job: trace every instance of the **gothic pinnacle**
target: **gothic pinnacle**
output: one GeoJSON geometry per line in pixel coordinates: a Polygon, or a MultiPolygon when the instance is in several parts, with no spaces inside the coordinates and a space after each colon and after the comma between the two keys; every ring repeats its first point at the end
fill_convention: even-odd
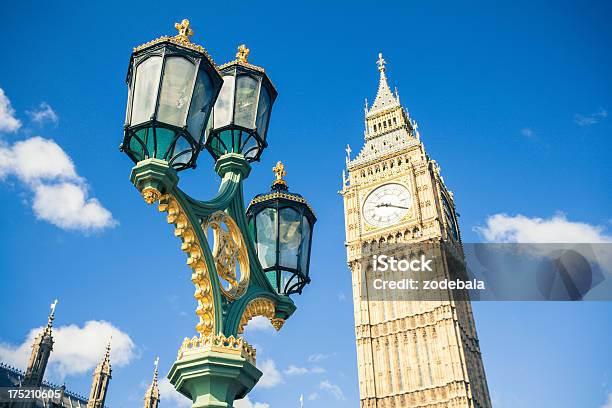
{"type": "Polygon", "coordinates": [[[46,330],[47,333],[50,333],[53,324],[56,306],[58,302],[58,301],[56,298],[53,303],[50,306],[51,311],[49,315],[46,330]]]}

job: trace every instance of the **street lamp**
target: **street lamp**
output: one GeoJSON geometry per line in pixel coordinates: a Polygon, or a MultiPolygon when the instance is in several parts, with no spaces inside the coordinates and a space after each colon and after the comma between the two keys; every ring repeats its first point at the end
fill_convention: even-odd
{"type": "Polygon", "coordinates": [[[210,128],[206,143],[206,147],[215,160],[227,153],[240,153],[250,162],[259,161],[262,152],[267,145],[266,138],[270,114],[273,104],[277,96],[277,92],[263,68],[250,64],[247,60],[250,51],[244,44],[239,46],[236,59],[223,65],[219,68],[223,79],[223,86],[214,107],[210,123],[210,128]]]}
{"type": "Polygon", "coordinates": [[[240,335],[252,317],[265,316],[278,331],[297,308],[289,294],[299,293],[307,282],[312,228],[315,218],[304,198],[287,190],[282,168],[272,189],[279,199],[256,197],[251,207],[254,229],[263,222],[262,214],[269,208],[279,216],[276,227],[280,234],[268,237],[266,228],[257,232],[256,243],[249,232],[242,185],[250,173],[252,161],[257,161],[267,144],[266,137],[271,107],[277,94],[263,70],[246,62],[247,48],[240,47],[238,60],[221,67],[224,79],[204,49],[190,42],[188,36],[192,35],[188,20],[175,24],[180,33],[173,37],[163,37],[136,48],[132,55],[128,77],[129,91],[123,150],[136,164],[132,169],[130,179],[148,204],[159,202],[159,211],[167,213],[167,222],[174,225],[174,234],[181,239],[181,250],[185,252],[195,291],[198,336],[184,339],[168,377],[178,391],[193,401],[193,408],[231,408],[234,400],[245,397],[263,374],[255,366],[255,351],[240,335]],[[199,150],[203,148],[203,136],[209,132],[205,145],[215,158],[215,171],[221,178],[218,193],[212,199],[204,201],[193,198],[178,187],[178,171],[195,166],[199,150]],[[263,269],[260,260],[267,261],[262,249],[271,239],[277,243],[269,249],[278,253],[273,263],[263,269]],[[229,101],[227,121],[218,120],[224,108],[220,100],[229,101]],[[216,98],[223,84],[233,88],[216,98]],[[210,116],[213,104],[215,113],[210,116]]]}
{"type": "Polygon", "coordinates": [[[287,184],[283,178],[286,174],[283,164],[279,161],[273,169],[276,176],[269,193],[257,195],[251,202],[247,211],[247,217],[251,234],[254,238],[259,260],[268,279],[280,294],[289,295],[295,293],[301,293],[304,286],[310,282],[309,271],[309,265],[312,231],[316,218],[310,206],[302,196],[296,193],[289,192],[287,184]]]}
{"type": "Polygon", "coordinates": [[[173,37],[162,37],[135,48],[132,54],[127,76],[128,92],[128,103],[126,114],[124,139],[122,148],[135,163],[148,158],[155,158],[167,161],[176,170],[194,167],[200,150],[210,112],[223,82],[215,64],[204,48],[190,42],[189,36],[194,34],[187,19],[176,24],[179,34],[173,37]]]}

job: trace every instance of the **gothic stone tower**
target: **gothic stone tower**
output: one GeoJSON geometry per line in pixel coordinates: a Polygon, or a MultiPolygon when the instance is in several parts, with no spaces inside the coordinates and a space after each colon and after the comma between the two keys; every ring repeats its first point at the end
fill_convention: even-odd
{"type": "Polygon", "coordinates": [[[47,364],[52,351],[54,342],[52,334],[52,327],[55,314],[55,310],[57,303],[56,299],[51,306],[51,310],[46,328],[42,332],[38,334],[32,346],[32,351],[22,384],[25,387],[40,387],[43,380],[47,364]]]}
{"type": "Polygon", "coordinates": [[[160,400],[160,395],[158,385],[158,371],[159,357],[155,361],[155,366],[153,378],[151,385],[147,389],[144,399],[144,408],[158,408],[160,400]]]}
{"type": "Polygon", "coordinates": [[[429,408],[490,408],[491,404],[470,303],[451,294],[434,297],[395,294],[392,299],[378,299],[363,291],[363,284],[374,277],[371,259],[380,254],[393,255],[396,259],[409,258],[415,245],[446,245],[461,253],[461,241],[452,194],[445,185],[438,165],[426,153],[415,122],[401,105],[397,91],[393,95],[388,85],[385,70],[385,62],[379,54],[380,82],[376,98],[371,108],[365,107],[365,144],[357,156],[352,160],[348,146],[346,163],[349,177],[343,176],[342,195],[344,199],[347,258],[352,275],[359,385],[361,407],[370,408],[410,407],[429,408]]]}
{"type": "Polygon", "coordinates": [[[87,404],[87,408],[104,408],[105,400],[107,394],[109,382],[112,377],[112,371],[110,361],[110,341],[106,347],[106,351],[102,361],[98,365],[94,371],[92,384],[89,399],[87,404]]]}

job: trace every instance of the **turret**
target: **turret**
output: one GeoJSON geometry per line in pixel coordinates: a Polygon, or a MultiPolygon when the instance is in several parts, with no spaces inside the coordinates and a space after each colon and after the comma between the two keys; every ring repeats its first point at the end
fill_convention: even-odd
{"type": "Polygon", "coordinates": [[[22,386],[27,387],[39,387],[42,382],[46,368],[54,343],[52,335],[52,327],[57,300],[55,300],[51,305],[51,311],[49,315],[47,325],[42,332],[38,334],[32,346],[32,351],[25,375],[22,382],[22,386]]]}
{"type": "Polygon", "coordinates": [[[111,373],[112,373],[110,361],[110,340],[106,348],[106,352],[103,359],[96,368],[93,375],[93,379],[89,399],[87,404],[87,408],[103,408],[105,403],[109,382],[112,377],[111,373]]]}
{"type": "Polygon", "coordinates": [[[158,368],[159,358],[157,358],[154,363],[155,369],[154,367],[154,372],[153,379],[151,384],[148,388],[145,394],[144,401],[144,408],[158,408],[160,397],[158,386],[158,368]]]}

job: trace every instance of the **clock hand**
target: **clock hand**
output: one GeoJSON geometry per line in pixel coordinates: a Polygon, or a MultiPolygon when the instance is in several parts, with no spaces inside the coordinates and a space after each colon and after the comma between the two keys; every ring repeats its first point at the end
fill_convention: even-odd
{"type": "Polygon", "coordinates": [[[389,203],[382,203],[375,206],[378,207],[394,207],[402,209],[409,209],[409,207],[402,206],[396,205],[389,203]]]}

